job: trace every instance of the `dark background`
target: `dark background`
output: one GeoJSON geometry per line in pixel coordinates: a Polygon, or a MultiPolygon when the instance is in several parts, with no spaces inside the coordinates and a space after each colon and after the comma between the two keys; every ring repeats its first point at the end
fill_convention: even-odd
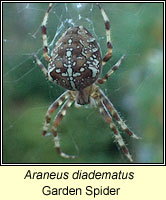
{"type": "MultiPolygon", "coordinates": [[[[47,109],[54,100],[66,90],[47,81],[34,61],[33,53],[37,53],[44,65],[48,67],[42,56],[42,42],[40,26],[45,12],[48,6],[48,3],[3,3],[3,163],[125,163],[129,161],[126,158],[115,144],[112,131],[102,118],[99,113],[97,108],[83,107],[78,109],[73,106],[70,108],[66,116],[58,128],[63,151],[67,153],[79,155],[77,159],[73,160],[61,158],[57,153],[53,143],[53,137],[42,137],[41,134],[42,127],[47,109]]],[[[126,57],[119,70],[114,73],[105,85],[100,86],[104,91],[129,127],[142,139],[140,140],[134,140],[121,131],[121,133],[134,159],[134,163],[163,163],[163,3],[103,3],[102,5],[110,19],[113,48],[113,57],[103,69],[103,76],[114,63],[125,53],[126,57]]],[[[100,11],[96,5],[91,3],[84,3],[80,4],[72,3],[56,3],[51,11],[48,22],[48,39],[51,51],[56,41],[68,27],[75,24],[85,26],[97,39],[100,44],[103,55],[107,52],[104,24],[100,11]]]]}

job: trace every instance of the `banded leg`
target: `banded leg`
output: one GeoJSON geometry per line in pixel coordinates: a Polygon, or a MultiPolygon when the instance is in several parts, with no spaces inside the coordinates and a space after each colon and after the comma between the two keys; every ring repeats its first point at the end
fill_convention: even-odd
{"type": "Polygon", "coordinates": [[[74,100],[68,99],[66,101],[59,111],[55,118],[53,122],[52,131],[54,138],[55,146],[57,150],[58,154],[61,154],[59,155],[65,158],[72,158],[72,159],[76,157],[77,156],[69,155],[61,151],[60,143],[57,131],[57,128],[63,118],[66,114],[67,109],[72,105],[73,101],[74,100]]]}
{"type": "Polygon", "coordinates": [[[107,61],[111,58],[112,54],[112,46],[111,39],[110,24],[109,19],[104,10],[98,2],[97,4],[100,10],[105,23],[106,34],[107,42],[107,49],[108,49],[107,53],[104,57],[102,63],[103,67],[105,65],[107,61]]]}
{"type": "Polygon", "coordinates": [[[70,96],[69,95],[68,91],[64,92],[58,99],[56,99],[48,109],[47,114],[46,112],[46,117],[43,128],[42,133],[44,137],[47,133],[50,125],[51,117],[53,113],[65,100],[66,99],[70,96]]]}
{"type": "Polygon", "coordinates": [[[100,88],[99,93],[100,91],[102,101],[107,110],[109,110],[111,114],[116,120],[124,132],[125,132],[130,136],[136,139],[141,139],[133,133],[127,126],[123,120],[121,118],[116,110],[113,105],[103,92],[100,88]]]}
{"type": "Polygon", "coordinates": [[[47,34],[47,30],[46,25],[48,20],[48,16],[51,9],[53,5],[53,3],[49,3],[48,9],[47,10],[43,19],[43,21],[41,25],[42,32],[43,44],[43,55],[46,61],[49,62],[50,60],[50,58],[48,54],[48,45],[47,34]]]}
{"type": "Polygon", "coordinates": [[[102,101],[98,100],[100,101],[97,101],[99,108],[99,110],[101,114],[105,120],[110,126],[110,127],[112,130],[114,134],[115,138],[116,141],[122,150],[123,152],[129,160],[131,162],[133,162],[133,160],[123,140],[123,139],[118,130],[113,122],[112,118],[105,106],[102,101]]]}
{"type": "Polygon", "coordinates": [[[113,72],[117,70],[122,62],[125,56],[124,54],[119,60],[107,73],[104,77],[105,78],[100,78],[97,80],[99,84],[101,84],[105,83],[108,79],[113,73],[113,72]]]}
{"type": "Polygon", "coordinates": [[[34,56],[36,60],[37,65],[39,66],[42,72],[43,72],[46,77],[48,77],[48,71],[47,70],[42,63],[36,54],[34,54],[34,56]]]}

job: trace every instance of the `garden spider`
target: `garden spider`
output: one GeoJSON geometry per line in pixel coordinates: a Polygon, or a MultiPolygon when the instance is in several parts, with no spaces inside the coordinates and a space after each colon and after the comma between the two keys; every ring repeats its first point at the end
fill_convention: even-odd
{"type": "Polygon", "coordinates": [[[104,119],[110,126],[114,134],[115,139],[126,156],[131,162],[133,161],[131,156],[123,140],[123,139],[113,121],[112,116],[117,122],[122,130],[132,137],[138,139],[138,138],[126,125],[117,112],[113,105],[100,88],[96,84],[104,84],[114,71],[118,69],[124,57],[123,55],[118,62],[111,68],[103,78],[99,78],[100,73],[102,68],[112,56],[112,49],[109,19],[101,5],[97,3],[105,23],[107,42],[107,52],[103,59],[102,59],[99,45],[89,31],[82,26],[74,26],[68,29],[57,42],[51,53],[51,56],[48,55],[48,48],[46,28],[49,13],[54,3],[50,3],[44,17],[41,25],[43,42],[43,55],[48,64],[48,71],[44,66],[36,55],[34,55],[37,63],[41,70],[49,80],[55,82],[68,90],[52,103],[47,112],[45,122],[43,128],[43,135],[47,134],[50,124],[52,114],[58,107],[62,105],[53,122],[52,129],[52,133],[54,137],[55,146],[61,157],[68,158],[75,158],[75,156],[69,155],[61,151],[57,128],[62,119],[66,114],[67,109],[71,106],[74,101],[76,105],[83,105],[91,103],[94,101],[98,106],[100,112],[104,119]]]}

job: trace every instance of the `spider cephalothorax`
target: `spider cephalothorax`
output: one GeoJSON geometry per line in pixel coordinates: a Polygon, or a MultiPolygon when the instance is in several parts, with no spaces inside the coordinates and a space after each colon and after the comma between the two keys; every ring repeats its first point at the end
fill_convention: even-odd
{"type": "Polygon", "coordinates": [[[42,30],[44,57],[48,64],[48,71],[44,66],[36,55],[35,56],[38,65],[45,75],[51,81],[55,82],[61,86],[67,89],[49,108],[46,115],[46,118],[43,129],[43,135],[45,135],[48,131],[51,119],[51,116],[56,109],[61,106],[59,111],[53,122],[52,131],[54,138],[55,145],[59,154],[63,157],[68,158],[75,158],[75,156],[71,156],[66,154],[61,151],[60,144],[57,131],[57,128],[60,122],[65,115],[67,110],[72,104],[74,102],[81,105],[88,104],[93,100],[98,106],[101,114],[105,120],[110,126],[114,134],[115,139],[128,159],[132,162],[132,158],[118,130],[113,121],[115,119],[123,131],[134,138],[138,139],[138,137],[127,127],[125,123],[121,118],[116,110],[113,105],[103,92],[96,84],[101,84],[105,83],[110,76],[114,71],[118,69],[124,57],[123,55],[118,62],[111,68],[103,78],[99,78],[100,73],[102,68],[111,57],[112,55],[112,48],[110,30],[109,20],[104,10],[101,5],[97,3],[102,15],[105,22],[105,26],[107,39],[107,53],[102,60],[100,47],[96,40],[88,30],[82,26],[75,26],[68,29],[57,42],[55,46],[52,51],[50,57],[48,54],[48,49],[46,27],[47,22],[49,13],[53,5],[54,4],[50,3],[46,12],[41,26],[42,30]]]}

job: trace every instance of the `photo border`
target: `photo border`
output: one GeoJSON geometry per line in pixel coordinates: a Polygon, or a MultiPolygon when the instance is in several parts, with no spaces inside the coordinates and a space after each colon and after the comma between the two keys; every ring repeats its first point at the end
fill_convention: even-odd
{"type": "MultiPolygon", "coordinates": [[[[162,3],[163,5],[163,163],[122,163],[124,164],[116,163],[67,163],[19,163],[3,163],[3,113],[3,78],[1,78],[1,161],[0,165],[3,166],[165,166],[165,133],[165,84],[165,67],[164,69],[165,63],[165,1],[98,1],[96,2],[109,3],[162,3]]],[[[1,77],[3,77],[3,28],[2,30],[3,22],[3,3],[48,3],[48,1],[44,1],[40,2],[36,1],[1,1],[1,67],[1,77]]],[[[77,2],[73,1],[65,2],[67,1],[56,1],[56,3],[96,3],[92,1],[81,1],[77,2]]]]}

